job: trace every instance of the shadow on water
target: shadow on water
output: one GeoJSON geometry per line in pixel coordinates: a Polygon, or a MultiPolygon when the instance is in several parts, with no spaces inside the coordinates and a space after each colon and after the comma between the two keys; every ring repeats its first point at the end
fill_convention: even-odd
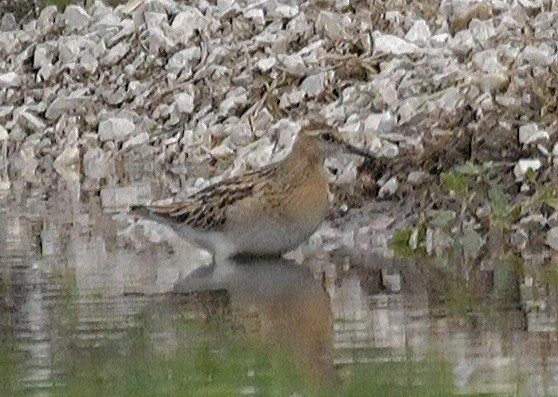
{"type": "MultiPolygon", "coordinates": [[[[0,208],[0,373],[0,395],[102,396],[115,395],[253,395],[354,396],[371,395],[394,396],[446,396],[456,392],[469,395],[545,396],[558,394],[558,339],[550,321],[544,328],[532,326],[524,312],[515,305],[491,307],[488,295],[473,295],[458,278],[450,277],[435,264],[380,258],[368,253],[349,253],[311,257],[302,266],[287,260],[269,260],[249,263],[225,262],[213,269],[201,268],[192,272],[193,253],[169,243],[131,244],[137,226],[116,222],[93,208],[70,215],[59,209],[51,216],[31,205],[27,208],[0,208]]],[[[499,283],[489,281],[486,293],[499,283]]]]}

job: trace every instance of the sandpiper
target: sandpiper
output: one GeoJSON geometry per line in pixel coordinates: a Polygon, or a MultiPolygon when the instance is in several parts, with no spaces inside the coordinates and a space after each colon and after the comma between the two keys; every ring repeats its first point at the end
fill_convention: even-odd
{"type": "Polygon", "coordinates": [[[326,215],[329,204],[329,194],[328,177],[323,165],[325,158],[332,154],[343,151],[370,158],[370,154],[343,141],[334,128],[314,125],[303,128],[294,142],[291,152],[281,160],[254,171],[227,179],[207,187],[181,201],[165,205],[134,206],[131,212],[152,220],[169,225],[182,237],[213,253],[215,259],[242,256],[278,256],[296,248],[316,230],[326,215]]]}

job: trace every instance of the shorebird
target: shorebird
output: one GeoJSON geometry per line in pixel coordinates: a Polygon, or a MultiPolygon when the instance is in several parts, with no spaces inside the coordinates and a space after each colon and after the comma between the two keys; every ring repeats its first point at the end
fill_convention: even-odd
{"type": "Polygon", "coordinates": [[[229,178],[200,190],[182,201],[161,205],[133,206],[130,211],[145,218],[169,225],[179,236],[211,252],[214,256],[214,261],[218,258],[231,258],[241,256],[279,256],[296,248],[314,233],[323,220],[329,207],[329,184],[327,173],[323,165],[325,158],[335,153],[346,152],[361,156],[372,158],[370,154],[345,142],[333,127],[315,126],[304,127],[297,137],[289,154],[281,160],[251,172],[229,178]]]}

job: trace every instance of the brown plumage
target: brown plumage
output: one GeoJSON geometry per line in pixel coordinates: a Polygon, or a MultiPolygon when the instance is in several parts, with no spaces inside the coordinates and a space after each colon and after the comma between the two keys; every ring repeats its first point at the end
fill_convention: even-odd
{"type": "Polygon", "coordinates": [[[151,205],[132,208],[132,212],[168,224],[187,238],[214,252],[220,252],[227,257],[242,253],[261,255],[277,255],[294,248],[307,238],[319,225],[328,207],[328,179],[323,168],[323,160],[329,152],[342,149],[361,155],[366,153],[346,144],[329,129],[308,129],[301,132],[294,144],[291,153],[281,160],[257,170],[227,179],[203,189],[182,201],[165,205],[151,205]]]}

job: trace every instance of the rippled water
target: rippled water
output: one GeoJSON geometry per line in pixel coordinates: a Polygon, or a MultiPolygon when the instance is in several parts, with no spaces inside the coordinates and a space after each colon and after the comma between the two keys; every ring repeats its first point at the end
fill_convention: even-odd
{"type": "Polygon", "coordinates": [[[524,396],[558,395],[558,343],[553,323],[543,332],[528,326],[524,313],[512,305],[496,308],[484,307],[454,317],[452,308],[439,303],[436,290],[410,270],[411,263],[397,267],[377,261],[371,266],[353,266],[312,258],[302,265],[283,260],[244,264],[221,264],[215,274],[198,270],[192,277],[194,257],[165,243],[134,242],[134,232],[122,233],[130,224],[103,214],[95,205],[77,210],[39,200],[30,200],[24,205],[4,203],[0,210],[0,337],[21,357],[13,364],[16,381],[26,389],[47,393],[52,386],[65,383],[68,359],[96,350],[101,351],[112,343],[127,340],[131,331],[144,330],[155,348],[164,354],[176,350],[178,326],[172,321],[179,313],[195,323],[211,321],[226,325],[223,332],[242,332],[292,349],[306,377],[332,379],[345,374],[358,363],[405,362],[420,363],[434,355],[450,363],[453,380],[462,393],[491,393],[524,396]]]}

